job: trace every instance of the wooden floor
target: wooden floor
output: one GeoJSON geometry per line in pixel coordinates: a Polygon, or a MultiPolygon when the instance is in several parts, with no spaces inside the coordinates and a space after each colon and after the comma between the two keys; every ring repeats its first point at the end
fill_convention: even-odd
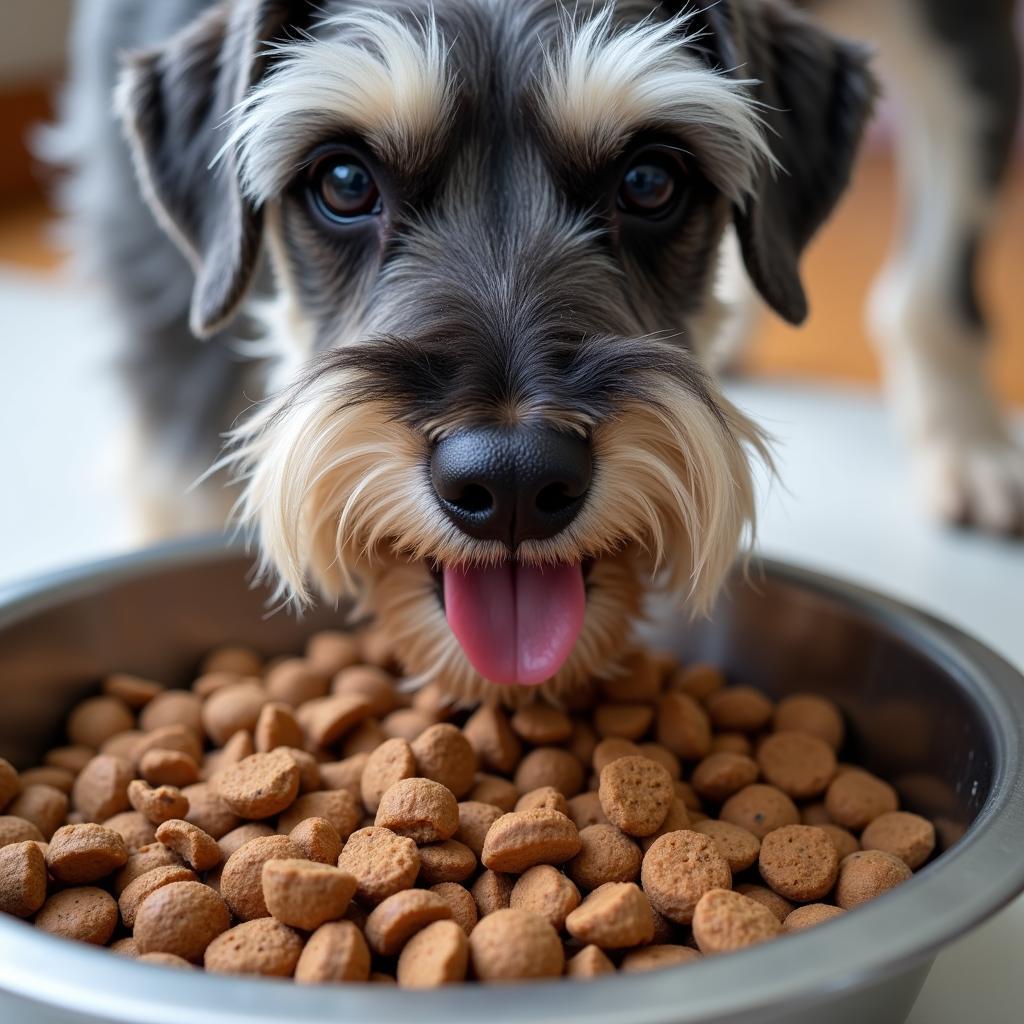
{"type": "MultiPolygon", "coordinates": [[[[795,330],[768,315],[745,361],[745,369],[758,376],[836,379],[876,384],[878,377],[876,361],[865,336],[863,307],[868,288],[887,251],[896,214],[893,168],[887,156],[871,153],[862,160],[852,188],[837,213],[812,246],[805,262],[805,279],[813,312],[806,326],[795,330]]],[[[1007,401],[1024,406],[1024,159],[1010,179],[998,227],[984,261],[983,290],[998,336],[991,354],[991,372],[997,391],[1007,401]]],[[[49,241],[50,216],[38,200],[0,207],[0,268],[12,265],[38,273],[51,272],[62,260],[49,241]]]]}

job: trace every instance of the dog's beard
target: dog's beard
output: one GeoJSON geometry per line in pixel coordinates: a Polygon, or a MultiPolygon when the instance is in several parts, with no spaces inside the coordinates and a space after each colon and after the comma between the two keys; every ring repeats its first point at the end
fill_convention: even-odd
{"type": "Polygon", "coordinates": [[[613,670],[628,644],[646,590],[667,589],[694,613],[705,612],[753,526],[753,490],[747,448],[765,457],[764,441],[758,429],[713,388],[699,396],[666,380],[643,381],[644,401],[627,404],[613,417],[590,426],[596,474],[582,511],[554,538],[522,543],[513,556],[520,564],[539,567],[587,565],[585,606],[581,631],[565,662],[540,687],[494,686],[475,669],[448,624],[437,569],[494,566],[511,557],[502,543],[468,538],[446,518],[430,488],[428,437],[403,423],[383,401],[364,398],[358,371],[332,363],[328,369],[313,372],[261,408],[235,435],[228,459],[245,479],[239,518],[258,532],[262,575],[278,580],[277,598],[305,605],[316,590],[329,597],[355,596],[355,614],[373,613],[413,684],[435,681],[455,700],[470,701],[486,695],[514,705],[539,694],[558,701],[613,670]]]}

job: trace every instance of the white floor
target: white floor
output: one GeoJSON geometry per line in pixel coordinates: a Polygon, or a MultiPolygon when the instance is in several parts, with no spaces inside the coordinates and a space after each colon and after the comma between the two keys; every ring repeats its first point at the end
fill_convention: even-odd
{"type": "MultiPolygon", "coordinates": [[[[744,384],[732,387],[733,397],[776,435],[781,482],[765,488],[760,534],[761,551],[853,579],[930,609],[980,637],[1024,669],[1024,545],[935,529],[920,517],[908,489],[906,462],[873,395],[848,390],[744,384]]],[[[0,374],[4,396],[0,408],[0,480],[0,586],[32,574],[122,550],[126,520],[117,503],[106,468],[120,440],[121,422],[105,370],[109,355],[109,331],[103,309],[90,297],[30,277],[0,276],[0,374]]],[[[1002,1024],[1018,1018],[1024,997],[1020,952],[1024,947],[1024,901],[1019,902],[941,956],[910,1019],[911,1024],[1002,1024]]],[[[0,1019],[9,1024],[51,1024],[51,1017],[6,1003],[0,996],[0,1019]]]]}

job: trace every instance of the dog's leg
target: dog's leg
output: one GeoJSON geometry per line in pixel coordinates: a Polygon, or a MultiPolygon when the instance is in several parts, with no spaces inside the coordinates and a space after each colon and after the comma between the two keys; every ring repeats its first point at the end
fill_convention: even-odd
{"type": "Polygon", "coordinates": [[[888,264],[875,287],[870,306],[870,323],[883,360],[891,403],[909,438],[923,494],[933,512],[947,521],[970,523],[994,532],[1012,532],[1024,528],[1024,452],[1014,444],[984,371],[989,329],[976,292],[975,277],[979,253],[996,211],[998,187],[1011,151],[1018,107],[1019,75],[1010,4],[999,0],[960,5],[931,0],[900,4],[865,4],[865,13],[875,11],[884,23],[872,27],[880,40],[883,69],[906,113],[897,132],[906,224],[888,264]]]}

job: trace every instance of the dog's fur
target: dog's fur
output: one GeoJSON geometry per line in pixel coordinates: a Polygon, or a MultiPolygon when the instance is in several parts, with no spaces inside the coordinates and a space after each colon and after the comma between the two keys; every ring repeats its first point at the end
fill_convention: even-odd
{"type": "MultiPolygon", "coordinates": [[[[529,563],[590,562],[584,630],[569,661],[543,692],[562,696],[614,663],[648,588],[665,586],[697,612],[706,608],[755,524],[750,460],[766,456],[762,434],[722,394],[707,368],[725,315],[716,294],[720,250],[731,238],[761,299],[792,323],[807,315],[798,267],[801,252],[843,192],[875,89],[864,49],[833,36],[782,0],[721,0],[710,6],[623,0],[565,7],[554,0],[330,0],[237,0],[150,5],[130,0],[84,4],[72,101],[84,105],[113,86],[113,50],[134,47],[117,89],[117,106],[147,204],[186,262],[163,242],[124,179],[125,151],[110,124],[80,152],[76,207],[102,239],[105,267],[131,317],[134,338],[127,365],[153,451],[161,525],[176,514],[166,495],[216,460],[217,434],[231,430],[227,453],[190,503],[204,521],[222,517],[225,472],[244,480],[240,517],[257,531],[264,570],[279,580],[283,599],[356,591],[378,617],[412,676],[439,679],[453,696],[474,698],[482,684],[447,628],[432,569],[438,564],[486,563],[508,556],[502,544],[468,538],[444,516],[429,485],[429,451],[435,441],[468,425],[540,423],[589,438],[596,472],[582,513],[556,537],[521,544],[514,556],[529,563]],[[637,140],[656,140],[682,150],[691,178],[686,214],[670,231],[620,222],[607,198],[637,140]],[[319,145],[339,139],[358,146],[380,181],[387,211],[377,222],[333,232],[314,219],[303,191],[304,173],[319,145]],[[244,392],[261,395],[258,368],[268,397],[236,423],[244,392]],[[239,333],[250,340],[248,363],[239,355],[239,333]]],[[[1016,66],[1006,54],[1007,74],[996,83],[966,67],[958,72],[960,142],[976,130],[983,152],[969,158],[950,150],[949,191],[936,190],[950,224],[933,268],[898,258],[876,306],[915,436],[942,465],[942,511],[1005,527],[1024,517],[1024,473],[977,371],[979,311],[969,283],[977,244],[1008,146],[1004,121],[1015,106],[1016,66]],[[936,422],[940,404],[955,404],[954,422],[936,422]],[[968,114],[996,111],[980,126],[968,114]]],[[[938,37],[937,0],[916,0],[914,32],[938,37]]]]}

